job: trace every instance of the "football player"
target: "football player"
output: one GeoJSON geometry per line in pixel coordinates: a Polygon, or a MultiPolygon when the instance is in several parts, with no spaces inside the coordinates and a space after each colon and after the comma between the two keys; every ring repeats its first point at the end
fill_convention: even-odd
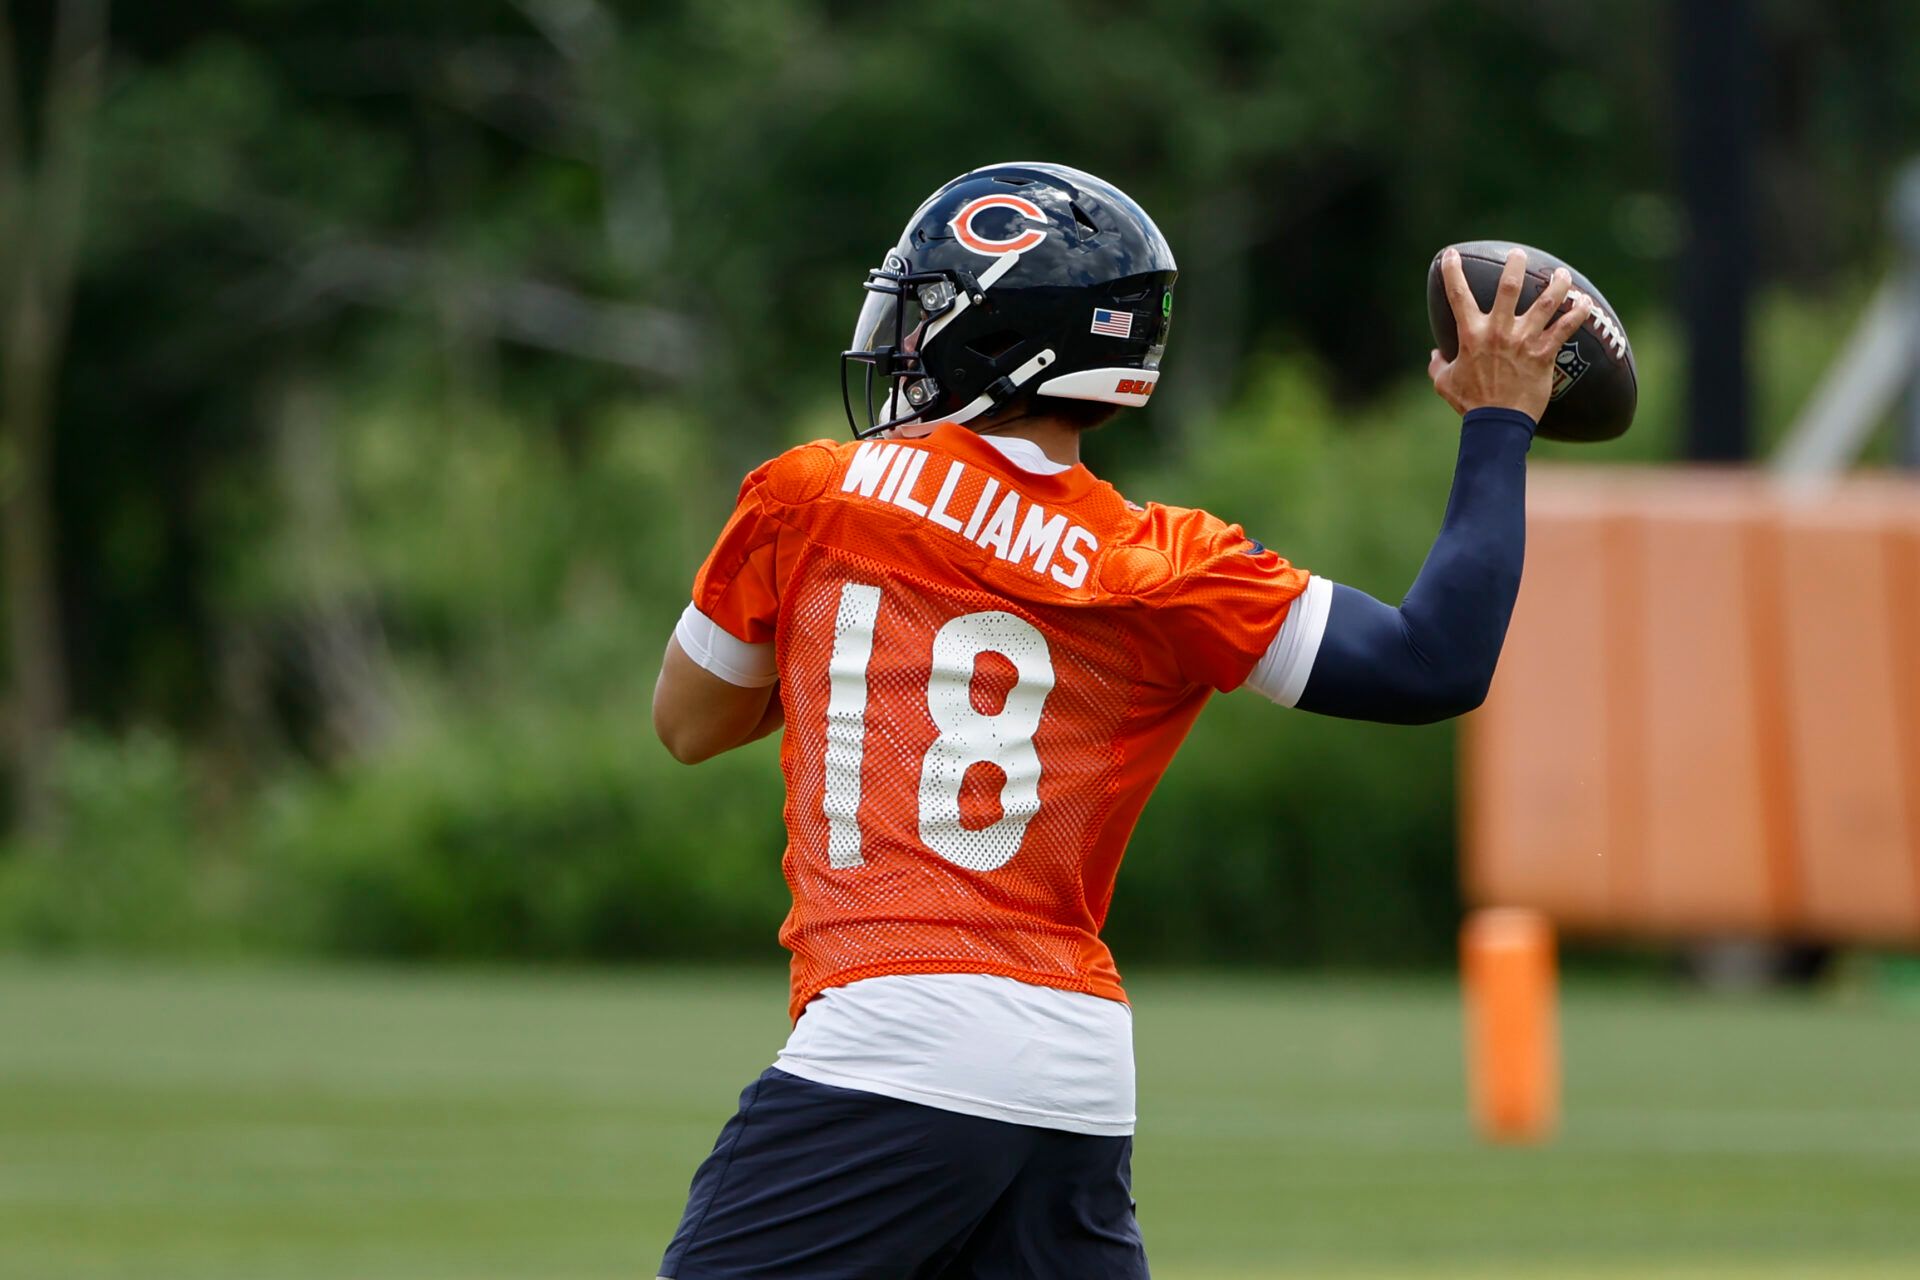
{"type": "Polygon", "coordinates": [[[1129,1189],[1135,1106],[1130,1009],[1100,930],[1129,832],[1208,696],[1245,686],[1281,705],[1341,717],[1416,723],[1476,707],[1493,673],[1522,572],[1525,456],[1548,397],[1554,354],[1589,313],[1561,270],[1529,310],[1516,314],[1525,255],[1510,258],[1490,315],[1475,306],[1455,255],[1443,264],[1462,340],[1457,358],[1429,362],[1435,388],[1464,417],[1450,505],[1430,556],[1399,608],[1304,570],[1208,512],[1131,502],[1080,463],[1081,434],[1154,393],[1174,307],[1175,257],[1147,213],[1111,183],[1060,165],[1015,162],[967,172],[927,198],[870,277],[842,374],[855,441],[798,446],[749,474],[668,647],[653,706],[656,730],[675,757],[692,764],[781,728],[785,783],[792,1033],[773,1066],[748,1087],[694,1183],[660,1273],[672,1279],[1147,1276],[1129,1189]]]}

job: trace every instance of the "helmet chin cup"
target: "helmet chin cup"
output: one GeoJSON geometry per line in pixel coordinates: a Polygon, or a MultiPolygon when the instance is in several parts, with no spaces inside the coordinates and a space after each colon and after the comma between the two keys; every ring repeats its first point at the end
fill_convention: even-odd
{"type": "Polygon", "coordinates": [[[939,400],[938,382],[921,372],[911,357],[903,357],[887,351],[875,352],[849,350],[842,353],[841,377],[845,412],[856,439],[870,439],[928,418],[928,409],[939,400]],[[852,401],[853,369],[863,367],[862,392],[863,410],[856,410],[852,401]],[[876,377],[887,383],[876,402],[876,377]]]}

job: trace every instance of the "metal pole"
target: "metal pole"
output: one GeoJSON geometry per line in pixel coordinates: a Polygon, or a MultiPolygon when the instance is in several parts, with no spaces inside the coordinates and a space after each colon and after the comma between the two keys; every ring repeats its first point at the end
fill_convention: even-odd
{"type": "Polygon", "coordinates": [[[1685,453],[1693,460],[1740,461],[1752,453],[1747,341],[1755,246],[1752,185],[1754,135],[1758,127],[1759,67],[1755,20],[1749,0],[1683,0],[1676,6],[1673,51],[1679,188],[1687,214],[1687,244],[1680,302],[1690,351],[1685,453]]]}
{"type": "Polygon", "coordinates": [[[1902,255],[1895,286],[1907,302],[1908,325],[1905,337],[1908,352],[1907,391],[1904,411],[1895,431],[1894,454],[1900,466],[1920,469],[1920,323],[1912,323],[1911,318],[1920,317],[1920,161],[1910,161],[1899,173],[1894,188],[1891,211],[1894,237],[1902,255]]]}

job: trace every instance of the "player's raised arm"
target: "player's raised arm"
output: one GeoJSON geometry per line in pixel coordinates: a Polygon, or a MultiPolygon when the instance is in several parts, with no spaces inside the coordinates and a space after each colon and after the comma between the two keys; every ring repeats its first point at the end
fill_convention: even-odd
{"type": "Polygon", "coordinates": [[[1248,683],[1276,701],[1336,717],[1403,723],[1428,723],[1464,713],[1483,702],[1496,666],[1520,582],[1525,540],[1525,460],[1538,420],[1548,403],[1555,352],[1588,319],[1590,301],[1575,293],[1569,310],[1570,275],[1558,269],[1532,307],[1516,315],[1526,257],[1519,249],[1509,256],[1491,312],[1481,312],[1468,287],[1456,252],[1449,249],[1442,267],[1460,335],[1460,352],[1451,362],[1432,352],[1429,369],[1436,391],[1464,416],[1453,487],[1443,525],[1417,579],[1398,609],[1339,583],[1310,593],[1248,683]]]}

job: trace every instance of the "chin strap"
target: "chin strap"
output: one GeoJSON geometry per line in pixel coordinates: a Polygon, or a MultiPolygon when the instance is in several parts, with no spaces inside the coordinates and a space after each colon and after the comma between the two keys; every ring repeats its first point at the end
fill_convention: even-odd
{"type": "MultiPolygon", "coordinates": [[[[905,422],[885,433],[889,438],[904,439],[922,438],[942,423],[965,424],[1004,404],[1055,360],[1055,351],[1048,349],[1039,353],[1007,375],[997,380],[971,402],[946,417],[934,420],[905,422]]],[[[895,406],[896,393],[890,393],[884,409],[890,412],[895,406]]]]}
{"type": "Polygon", "coordinates": [[[1009,374],[991,384],[974,400],[951,415],[947,420],[957,423],[965,423],[1006,403],[1022,388],[1055,360],[1055,351],[1046,348],[1009,374]]]}

